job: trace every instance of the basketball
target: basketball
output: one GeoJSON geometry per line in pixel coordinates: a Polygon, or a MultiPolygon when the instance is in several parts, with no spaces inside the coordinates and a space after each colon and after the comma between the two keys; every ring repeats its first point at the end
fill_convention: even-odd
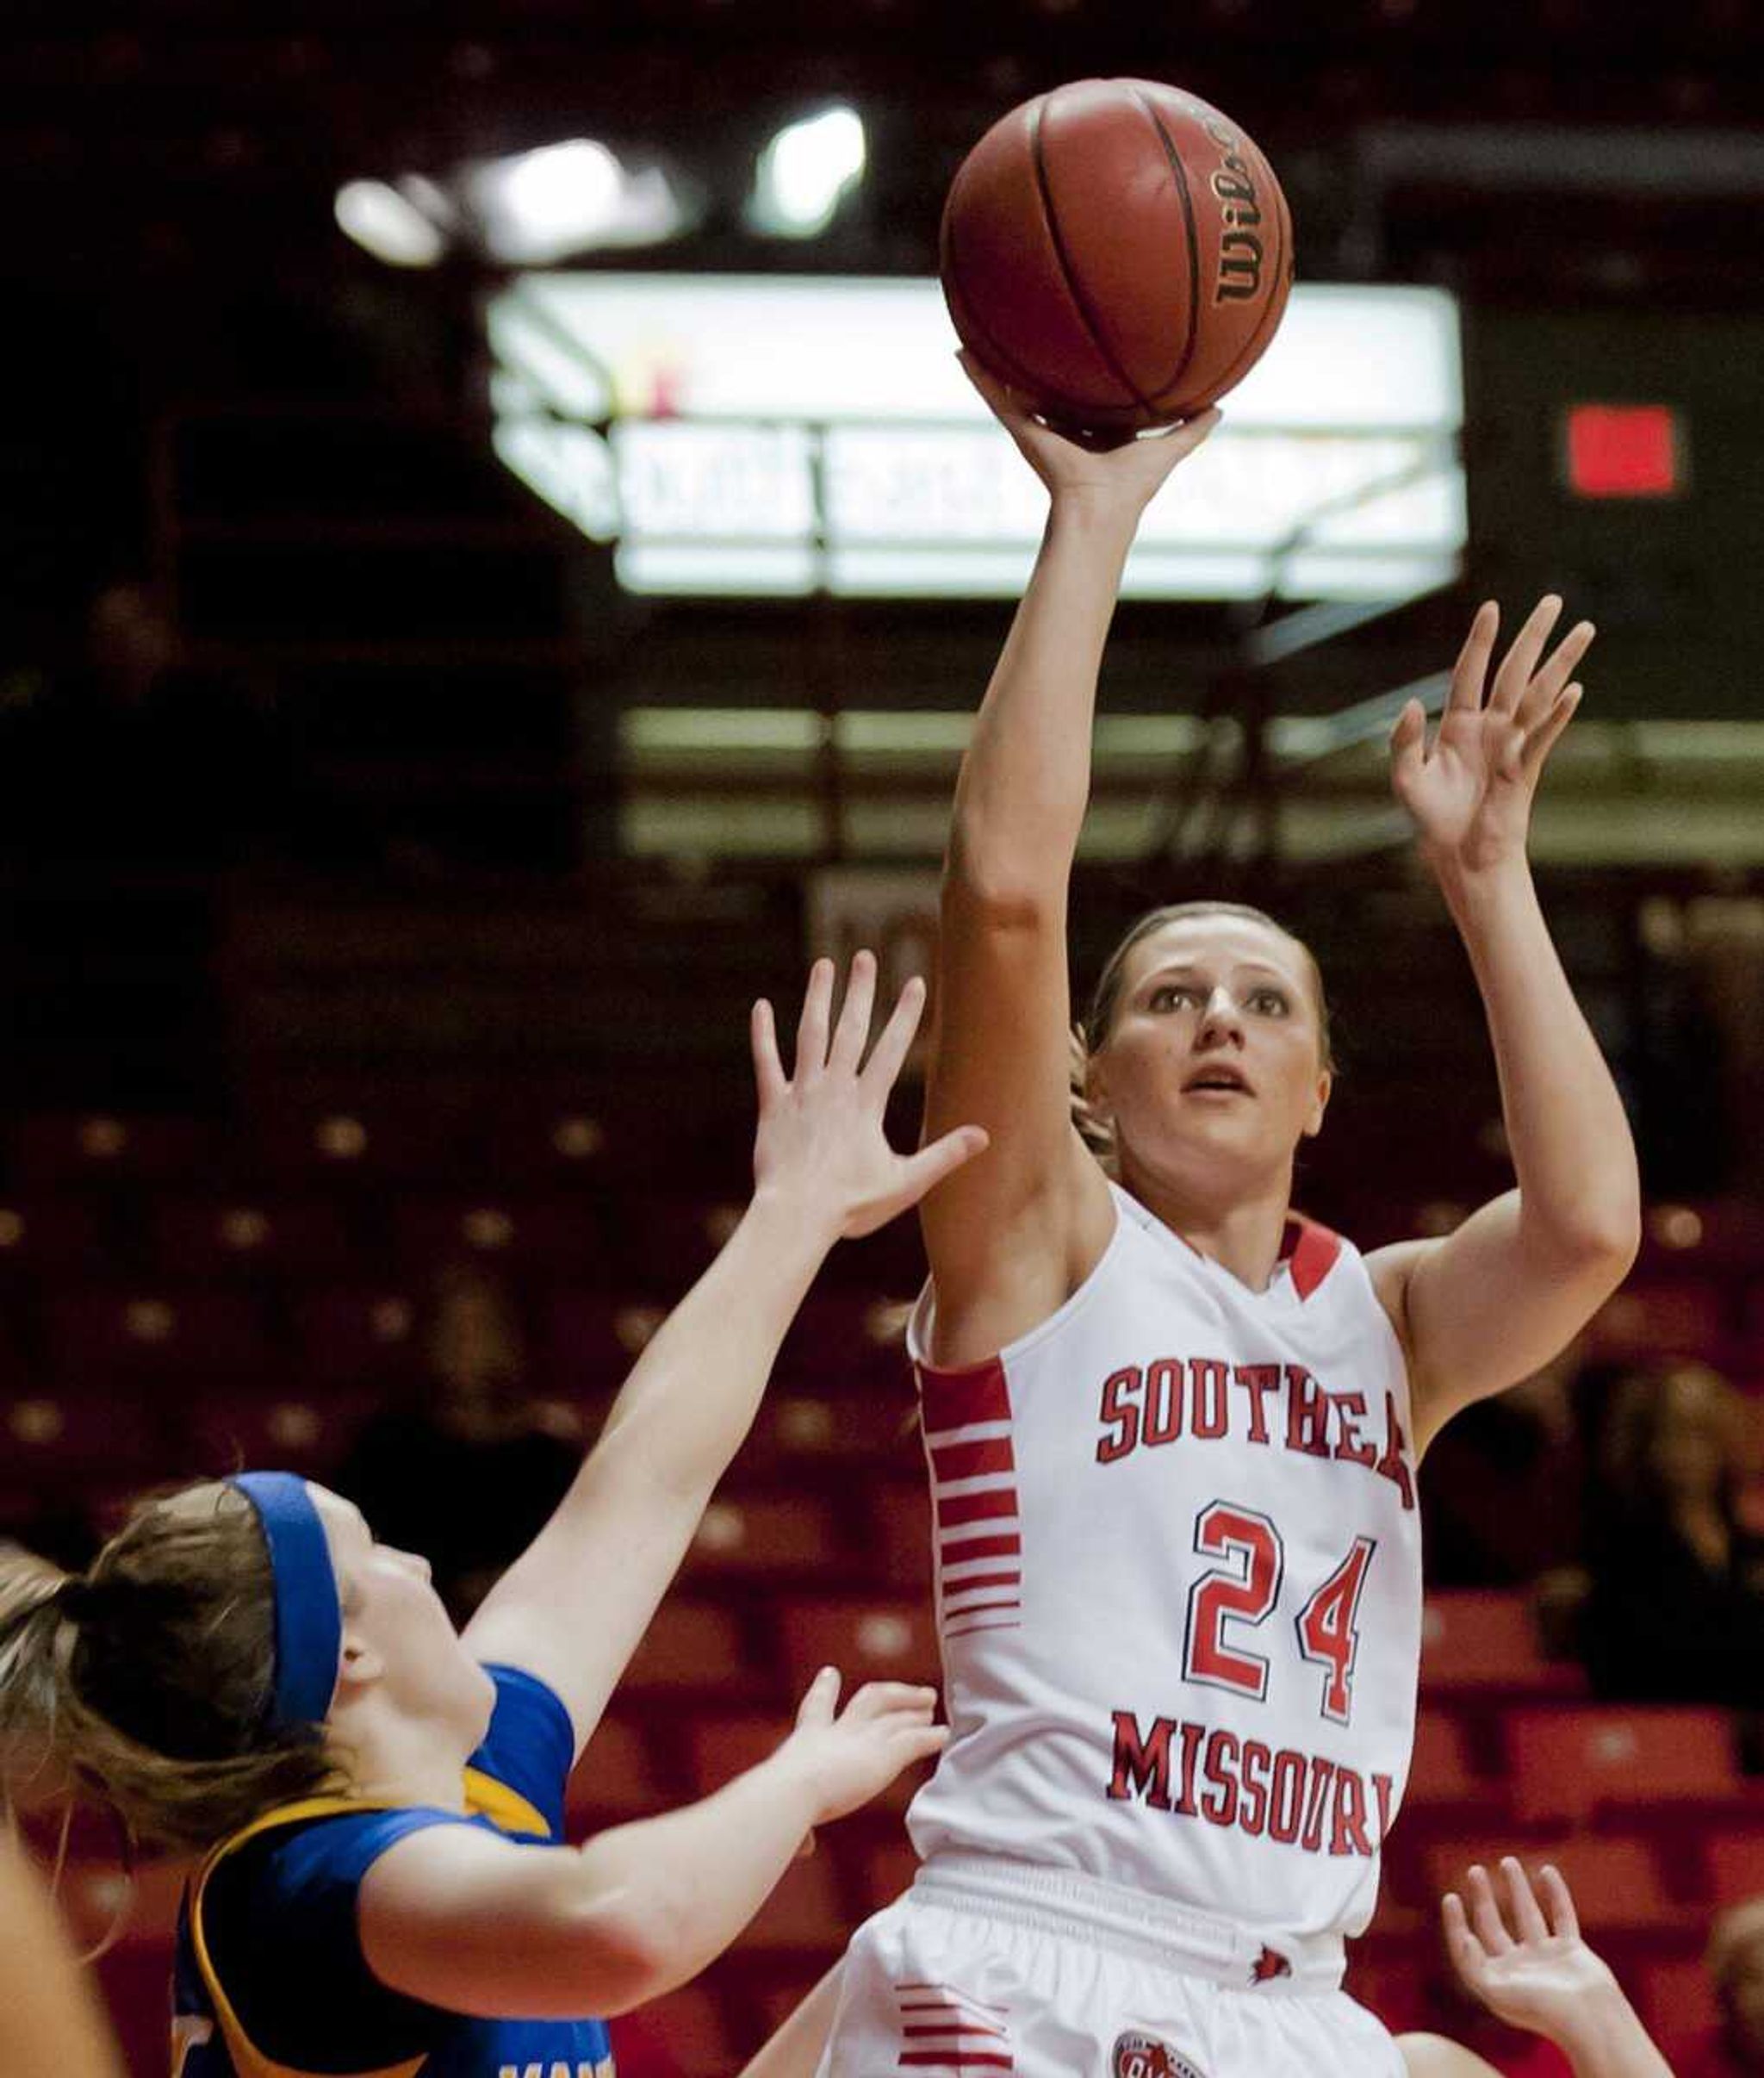
{"type": "Polygon", "coordinates": [[[1132,79],[1093,79],[1065,84],[1015,108],[982,136],[955,175],[941,221],[941,273],[950,314],[965,347],[1050,422],[1076,430],[1122,433],[1193,415],[1239,383],[1269,345],[1285,308],[1294,270],[1290,215],[1276,175],[1256,144],[1221,111],[1170,84],[1132,79]]]}

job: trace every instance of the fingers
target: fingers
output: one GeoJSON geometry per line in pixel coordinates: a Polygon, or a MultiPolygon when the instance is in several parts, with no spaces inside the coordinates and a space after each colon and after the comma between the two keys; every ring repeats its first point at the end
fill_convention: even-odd
{"type": "Polygon", "coordinates": [[[1393,782],[1400,791],[1418,772],[1425,761],[1425,714],[1420,700],[1413,699],[1407,702],[1399,714],[1389,739],[1393,782]]]}
{"type": "Polygon", "coordinates": [[[929,1717],[936,1706],[938,1691],[931,1686],[890,1682],[867,1683],[854,1694],[842,1715],[842,1722],[864,1721],[897,1712],[907,1712],[916,1716],[929,1717]]]}
{"type": "Polygon", "coordinates": [[[1507,712],[1516,712],[1537,667],[1544,645],[1563,608],[1560,596],[1551,594],[1543,596],[1526,619],[1497,672],[1488,706],[1507,712]]]}
{"type": "Polygon", "coordinates": [[[1479,607],[1454,667],[1447,705],[1450,710],[1480,712],[1490,660],[1499,628],[1499,609],[1494,601],[1486,601],[1479,607]]]}
{"type": "Polygon", "coordinates": [[[847,980],[844,1000],[834,1033],[828,1063],[829,1069],[854,1075],[857,1073],[868,1037],[875,996],[877,966],[873,953],[862,949],[854,955],[847,980]]]}
{"type": "Polygon", "coordinates": [[[826,1062],[830,1011],[835,970],[831,959],[817,959],[811,968],[798,1021],[792,1075],[797,1079],[819,1075],[826,1062]]]}
{"type": "Polygon", "coordinates": [[[903,1198],[898,1210],[916,1204],[952,1173],[984,1151],[991,1142],[987,1131],[976,1124],[956,1128],[905,1160],[902,1171],[903,1198]]]}
{"type": "Polygon", "coordinates": [[[828,1726],[834,1721],[841,1685],[841,1676],[836,1667],[826,1666],[819,1670],[804,1693],[797,1712],[796,1723],[799,1729],[828,1726]]]}
{"type": "Polygon", "coordinates": [[[1448,1892],[1441,1901],[1442,1920],[1448,1952],[1467,1986],[1474,1992],[1477,1991],[1487,1969],[1487,1959],[1484,1950],[1469,1925],[1463,1901],[1457,1892],[1448,1892]]]}
{"type": "Polygon", "coordinates": [[[1147,437],[1147,445],[1154,441],[1162,447],[1166,445],[1172,467],[1190,455],[1207,440],[1222,420],[1222,414],[1216,406],[1210,407],[1193,418],[1147,437]]]}
{"type": "Polygon", "coordinates": [[[1525,1870],[1517,1857],[1503,1857],[1501,1866],[1506,1877],[1509,1906],[1514,1928],[1521,1943],[1543,1943],[1550,1938],[1550,1931],[1534,1894],[1525,1870]]]}
{"type": "Polygon", "coordinates": [[[1592,622],[1582,620],[1575,624],[1532,677],[1524,690],[1519,712],[1529,728],[1537,717],[1550,710],[1589,650],[1597,634],[1592,622]]]}
{"type": "Polygon", "coordinates": [[[1483,1950],[1491,1956],[1505,1955],[1515,1945],[1505,1927],[1487,1870],[1478,1863],[1469,1871],[1471,1924],[1483,1950]]]}
{"type": "Polygon", "coordinates": [[[1556,743],[1577,712],[1584,689],[1577,684],[1565,687],[1544,717],[1524,740],[1522,764],[1526,776],[1534,776],[1542,768],[1556,743]]]}
{"type": "Polygon", "coordinates": [[[770,1001],[762,998],[755,1003],[750,1016],[750,1045],[755,1076],[761,1111],[767,1110],[783,1093],[788,1086],[778,1049],[774,1014],[770,1001]]]}
{"type": "Polygon", "coordinates": [[[957,354],[958,362],[971,383],[994,414],[1007,422],[1027,420],[1030,416],[1027,401],[989,370],[964,347],[957,354]]]}
{"type": "Polygon", "coordinates": [[[1576,1909],[1568,1885],[1558,1869],[1552,1864],[1545,1864],[1540,1873],[1540,1883],[1551,1930],[1557,1938],[1566,1940],[1578,1940],[1581,1937],[1576,1909]]]}
{"type": "Polygon", "coordinates": [[[897,1079],[909,1054],[922,1015],[927,992],[923,979],[913,975],[905,983],[865,1068],[863,1080],[885,1098],[897,1079]]]}

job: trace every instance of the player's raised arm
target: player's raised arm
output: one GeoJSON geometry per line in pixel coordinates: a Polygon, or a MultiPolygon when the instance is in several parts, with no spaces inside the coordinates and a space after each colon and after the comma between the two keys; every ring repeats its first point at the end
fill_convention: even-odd
{"type": "MultiPolygon", "coordinates": [[[[382,1852],[362,1880],[357,1913],[363,1957],[383,1985],[450,2011],[490,2017],[571,2018],[587,2010],[613,2016],[662,1994],[696,1975],[736,1938],[790,1864],[808,1832],[867,1801],[906,1767],[939,1751],[948,1733],[931,1722],[935,1691],[885,1683],[863,1687],[837,1714],[838,1675],[829,1668],[809,1688],[792,1732],[773,1755],[698,1804],[600,1833],[581,1848],[542,1854],[471,1826],[438,1826],[411,1834],[382,1852]]],[[[827,2025],[819,2006],[799,2027],[786,2031],[784,2048],[827,2025]]],[[[796,2069],[793,2052],[775,2062],[780,2074],[796,2069]]]]}
{"type": "Polygon", "coordinates": [[[768,1003],[755,1005],[752,1036],[759,1099],[753,1198],[730,1241],[648,1346],[610,1412],[603,1433],[549,1524],[488,1596],[463,1635],[479,1659],[521,1666],[542,1677],[566,1702],[580,1745],[587,1739],[681,1560],[711,1492],[748,1432],[784,1333],[825,1256],[841,1235],[862,1235],[897,1216],[985,1144],[983,1132],[964,1126],[906,1157],[891,1150],[883,1130],[883,1110],[916,1031],[925,995],[922,982],[910,981],[866,1061],[875,985],[875,961],[866,951],[856,955],[836,1022],[832,962],[818,961],[809,980],[798,1032],[793,1075],[785,1074],[768,1003]]]}
{"type": "Polygon", "coordinates": [[[1070,1006],[1066,940],[1067,884],[1089,797],[1092,722],[1100,662],[1123,567],[1143,512],[1173,468],[1208,436],[1218,415],[1209,411],[1178,430],[1098,451],[1063,438],[1028,415],[976,364],[969,373],[1050,494],[1050,511],[1034,570],[982,705],[958,781],[943,885],[937,1022],[928,1091],[927,1134],[974,1120],[991,1134],[991,1153],[926,1204],[922,1216],[937,1293],[936,1359],[958,1363],[989,1355],[1056,1309],[1105,1245],[1112,1218],[1104,1181],[1070,1125],[1068,1100],[1070,1006]]]}
{"type": "MultiPolygon", "coordinates": [[[[1488,1872],[1478,1865],[1469,1871],[1468,1902],[1453,1892],[1442,1901],[1444,1928],[1450,1955],[1466,1988],[1506,2024],[1542,2035],[1563,2052],[1578,2078],[1674,2078],[1670,2068],[1652,2041],[1610,1968],[1581,1938],[1571,1893],[1559,1871],[1547,1865],[1540,1875],[1541,1902],[1519,1860],[1508,1857],[1503,1863],[1508,1896],[1505,1915],[1488,1872]]],[[[1401,2038],[1411,2078],[1477,2078],[1491,2068],[1458,2045],[1433,2037],[1401,2038]]]]}
{"type": "Polygon", "coordinates": [[[1574,674],[1593,637],[1590,624],[1581,622],[1545,656],[1562,601],[1549,596],[1535,609],[1489,681],[1499,614],[1492,604],[1480,609],[1456,668],[1447,707],[1431,745],[1418,703],[1407,707],[1393,736],[1393,782],[1466,946],[1487,1012],[1518,1189],[1485,1206],[1444,1241],[1401,1244],[1370,1259],[1376,1279],[1406,1341],[1414,1387],[1419,1449],[1458,1408],[1525,1378],[1563,1347],[1627,1273],[1640,1240],[1639,1181],[1635,1151],[1618,1092],[1566,977],[1537,900],[1526,850],[1531,803],[1546,761],[1580,704],[1574,674]]]}

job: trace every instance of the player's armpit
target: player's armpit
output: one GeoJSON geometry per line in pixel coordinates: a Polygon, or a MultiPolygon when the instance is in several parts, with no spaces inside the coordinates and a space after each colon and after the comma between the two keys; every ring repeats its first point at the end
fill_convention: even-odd
{"type": "Polygon", "coordinates": [[[1429,2034],[1406,2034],[1396,2038],[1408,2072],[1408,2078],[1500,2078],[1500,2073],[1481,2057],[1444,2038],[1429,2034]]]}
{"type": "Polygon", "coordinates": [[[574,1851],[538,1851],[475,1827],[446,1824],[406,1835],[376,1860],[358,1888],[357,1922],[363,1956],[375,1976],[388,1988],[457,2013],[491,2018],[572,2019],[615,2015],[643,2002],[664,1982],[667,1967],[631,1899],[616,1891],[596,1894],[574,1851]]]}

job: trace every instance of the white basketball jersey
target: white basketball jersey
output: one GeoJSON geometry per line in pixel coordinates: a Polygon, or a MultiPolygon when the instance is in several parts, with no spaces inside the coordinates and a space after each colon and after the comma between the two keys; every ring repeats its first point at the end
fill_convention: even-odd
{"type": "Polygon", "coordinates": [[[938,1617],[952,1739],[908,1818],[919,1853],[983,1853],[1078,1870],[1274,1933],[1354,1934],[1376,1905],[1380,1848],[1405,1788],[1413,1736],[1421,1615],[1420,1550],[1407,1375],[1401,1347],[1357,1250],[1319,1226],[1295,1219],[1281,1266],[1267,1291],[1254,1293],[1116,1187],[1117,1230],[1090,1277],[1056,1314],[985,1364],[952,1371],[927,1363],[933,1292],[922,1295],[910,1328],[933,1496],[938,1617]]]}

